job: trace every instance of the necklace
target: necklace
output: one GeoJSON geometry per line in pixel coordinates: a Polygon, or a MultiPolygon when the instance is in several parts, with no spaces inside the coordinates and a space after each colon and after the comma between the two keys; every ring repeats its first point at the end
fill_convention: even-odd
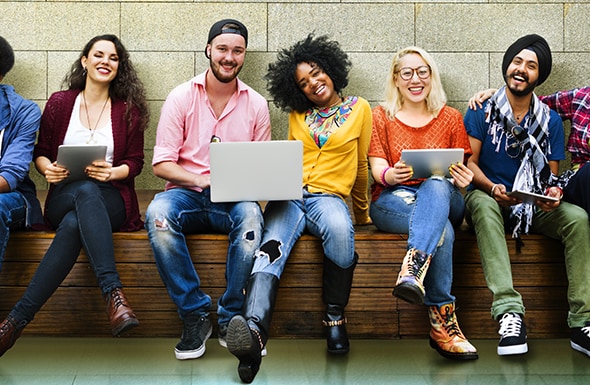
{"type": "Polygon", "coordinates": [[[82,93],[84,102],[84,106],[85,108],[88,127],[88,128],[90,132],[90,136],[86,144],[96,144],[96,141],[94,139],[94,134],[100,121],[107,104],[110,98],[108,96],[103,105],[100,113],[97,120],[96,121],[94,127],[91,126],[88,108],[87,103],[85,96],[85,92],[83,91],[82,93]]]}
{"type": "Polygon", "coordinates": [[[521,119],[529,112],[529,109],[526,109],[526,110],[516,113],[515,111],[513,114],[517,122],[520,123],[521,119]]]}

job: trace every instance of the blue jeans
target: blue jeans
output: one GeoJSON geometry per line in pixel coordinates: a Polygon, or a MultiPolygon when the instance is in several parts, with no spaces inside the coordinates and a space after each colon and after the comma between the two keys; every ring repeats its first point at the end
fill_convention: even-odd
{"type": "Polygon", "coordinates": [[[182,320],[190,313],[207,314],[211,304],[211,298],[200,289],[200,279],[194,265],[186,243],[185,234],[211,231],[228,234],[229,240],[226,264],[226,291],[218,301],[218,323],[224,325],[236,314],[240,314],[245,297],[243,292],[252,267],[254,253],[260,242],[263,224],[262,213],[258,202],[212,203],[210,199],[210,190],[206,189],[202,192],[181,188],[175,188],[157,194],[147,209],[145,224],[158,270],[172,300],[178,308],[179,315],[182,320]]]}
{"type": "Polygon", "coordinates": [[[376,201],[371,204],[370,215],[376,227],[382,231],[392,233],[403,233],[408,234],[408,249],[414,248],[433,256],[424,281],[426,293],[424,303],[430,306],[440,306],[455,301],[455,297],[451,293],[453,266],[453,258],[454,228],[462,223],[464,212],[464,201],[460,191],[446,179],[430,178],[418,186],[395,186],[384,190],[376,201]]]}
{"type": "Polygon", "coordinates": [[[91,181],[78,181],[72,183],[56,185],[48,202],[46,216],[56,231],[55,237],[43,258],[24,294],[12,310],[11,315],[17,320],[30,322],[35,315],[60,285],[74,266],[83,246],[90,264],[95,274],[103,296],[114,289],[122,286],[115,264],[112,232],[117,230],[125,221],[125,209],[124,202],[119,193],[111,184],[91,181]]]}
{"type": "Polygon", "coordinates": [[[10,230],[23,229],[25,228],[26,220],[26,212],[27,208],[25,198],[18,192],[9,192],[5,193],[0,193],[0,270],[1,272],[5,253],[10,234],[10,230]]]}
{"type": "Polygon", "coordinates": [[[269,202],[265,209],[264,216],[265,226],[260,247],[256,254],[252,273],[263,272],[272,274],[280,278],[291,251],[299,237],[306,231],[321,239],[325,256],[335,264],[344,269],[349,268],[355,262],[354,249],[354,229],[346,202],[336,195],[314,193],[303,191],[303,200],[279,201],[269,202]]]}

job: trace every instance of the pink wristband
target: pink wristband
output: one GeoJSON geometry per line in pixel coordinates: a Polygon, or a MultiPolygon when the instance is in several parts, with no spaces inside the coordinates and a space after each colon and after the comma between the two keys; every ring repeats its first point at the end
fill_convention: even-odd
{"type": "Polygon", "coordinates": [[[386,172],[390,169],[392,168],[388,166],[389,167],[384,168],[384,169],[381,174],[380,179],[381,182],[384,186],[389,187],[393,186],[386,182],[385,177],[386,172]]]}

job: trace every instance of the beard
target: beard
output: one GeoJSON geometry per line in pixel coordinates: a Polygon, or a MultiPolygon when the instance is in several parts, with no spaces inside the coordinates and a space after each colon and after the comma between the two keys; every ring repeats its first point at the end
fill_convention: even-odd
{"type": "Polygon", "coordinates": [[[507,87],[514,96],[520,97],[528,95],[532,93],[537,85],[538,82],[530,83],[527,75],[518,72],[514,72],[511,74],[505,76],[505,82],[507,87]],[[516,76],[520,76],[525,80],[526,86],[524,89],[519,89],[511,86],[509,80],[514,78],[516,76]]]}
{"type": "MultiPolygon", "coordinates": [[[[210,67],[216,79],[223,83],[229,83],[235,79],[238,75],[242,68],[242,66],[234,66],[234,72],[228,75],[222,73],[220,69],[221,65],[225,64],[223,63],[214,63],[210,57],[210,67]]],[[[234,64],[236,63],[231,63],[234,64]]]]}

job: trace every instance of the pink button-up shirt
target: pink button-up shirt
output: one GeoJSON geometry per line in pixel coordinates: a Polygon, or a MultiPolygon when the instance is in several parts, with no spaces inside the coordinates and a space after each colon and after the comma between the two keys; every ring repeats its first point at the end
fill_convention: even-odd
{"type": "MultiPolygon", "coordinates": [[[[265,141],[271,138],[270,116],[266,99],[244,83],[238,79],[238,91],[231,97],[219,119],[214,113],[205,89],[206,71],[189,81],[177,86],[168,96],[162,108],[160,119],[158,125],[152,165],[167,161],[175,162],[189,172],[199,175],[209,174],[210,168],[209,147],[212,137],[216,136],[225,142],[238,141],[265,141]]],[[[178,187],[170,182],[166,182],[166,189],[178,187]]],[[[194,190],[201,190],[195,186],[194,190]]]]}

